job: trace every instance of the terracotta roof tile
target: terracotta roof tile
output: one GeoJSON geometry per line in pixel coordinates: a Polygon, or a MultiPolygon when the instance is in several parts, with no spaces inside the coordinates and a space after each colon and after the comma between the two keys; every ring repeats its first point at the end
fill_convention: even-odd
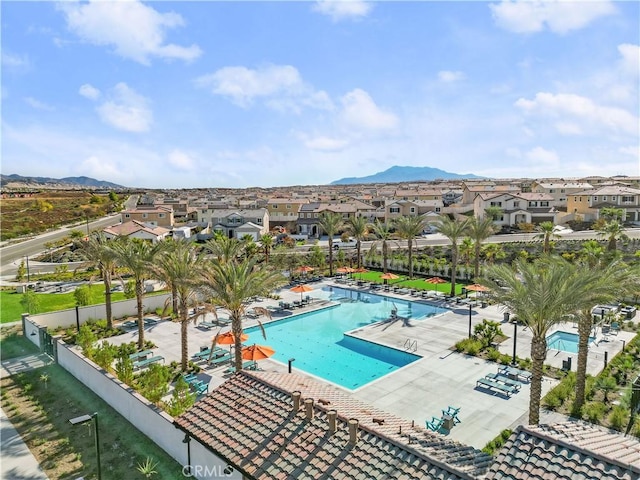
{"type": "Polygon", "coordinates": [[[269,372],[242,372],[235,375],[175,420],[176,425],[249,476],[262,479],[289,478],[303,479],[320,478],[344,479],[397,478],[421,478],[455,480],[478,478],[487,471],[492,458],[482,452],[450,440],[364,403],[335,388],[298,375],[269,372]],[[355,444],[350,442],[348,424],[350,418],[359,419],[358,439],[355,444]],[[333,409],[338,412],[336,433],[329,433],[327,411],[333,409]],[[304,399],[314,398],[314,416],[310,421],[306,417],[304,399]],[[301,410],[292,412],[292,391],[301,391],[301,410]],[[373,418],[385,420],[381,426],[373,422],[373,418]]]}
{"type": "Polygon", "coordinates": [[[486,477],[489,480],[524,479],[584,480],[640,480],[640,443],[637,439],[626,437],[616,432],[579,421],[569,421],[561,424],[519,427],[496,456],[495,461],[486,477]]]}

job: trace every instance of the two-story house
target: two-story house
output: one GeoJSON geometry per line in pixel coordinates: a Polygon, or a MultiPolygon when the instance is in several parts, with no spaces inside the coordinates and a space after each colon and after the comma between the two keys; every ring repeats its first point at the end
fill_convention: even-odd
{"type": "Polygon", "coordinates": [[[474,215],[479,218],[484,218],[486,215],[486,210],[491,207],[499,208],[501,212],[500,216],[494,220],[497,226],[516,226],[521,223],[540,223],[546,221],[550,221],[555,223],[557,211],[552,205],[553,197],[547,194],[541,193],[532,193],[524,192],[515,194],[504,193],[500,194],[481,194],[477,195],[474,204],[474,215]]]}
{"type": "Polygon", "coordinates": [[[533,181],[531,187],[531,192],[548,194],[553,198],[551,206],[555,207],[556,209],[565,211],[567,209],[568,195],[574,193],[590,189],[592,186],[588,183],[576,181],[533,181]]]}
{"type": "Polygon", "coordinates": [[[569,213],[573,213],[576,216],[581,216],[584,221],[593,221],[599,219],[601,209],[609,207],[615,208],[619,208],[623,210],[623,221],[628,222],[640,222],[640,189],[619,185],[605,185],[569,195],[567,208],[569,213]]]}
{"type": "Polygon", "coordinates": [[[284,227],[289,231],[295,230],[299,216],[299,212],[302,205],[309,204],[309,200],[305,198],[278,197],[274,198],[268,199],[266,207],[269,213],[270,230],[276,226],[284,227]]]}
{"type": "Polygon", "coordinates": [[[205,224],[214,232],[222,232],[226,237],[240,239],[247,235],[256,240],[269,231],[269,213],[266,208],[241,210],[239,209],[206,209],[202,208],[198,210],[198,223],[202,225],[205,224]]]}
{"type": "Polygon", "coordinates": [[[134,220],[145,224],[167,228],[171,228],[174,224],[174,216],[172,206],[170,206],[139,205],[134,209],[125,210],[121,212],[121,219],[122,223],[134,220]]]}

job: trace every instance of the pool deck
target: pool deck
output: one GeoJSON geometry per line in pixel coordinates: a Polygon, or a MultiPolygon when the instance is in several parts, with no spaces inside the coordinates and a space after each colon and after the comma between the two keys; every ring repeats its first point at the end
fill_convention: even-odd
{"type": "MultiPolygon", "coordinates": [[[[481,448],[504,429],[527,423],[529,402],[529,385],[524,383],[519,392],[507,397],[485,390],[476,388],[476,380],[497,371],[497,364],[457,353],[452,350],[454,344],[468,336],[469,322],[469,306],[450,305],[451,311],[421,320],[376,323],[350,332],[356,337],[395,348],[414,352],[424,358],[351,392],[355,397],[372,405],[422,424],[433,416],[439,416],[449,405],[461,408],[459,415],[461,423],[453,427],[448,437],[481,448]]],[[[161,354],[167,362],[180,360],[180,325],[169,321],[163,321],[145,328],[145,337],[157,345],[154,354],[161,354]]],[[[603,368],[605,351],[610,359],[622,349],[623,342],[633,339],[633,333],[622,332],[605,340],[597,337],[589,352],[588,373],[596,374],[603,368]]],[[[471,311],[472,326],[486,319],[501,322],[503,333],[510,337],[497,347],[503,353],[511,355],[513,351],[513,324],[503,322],[505,312],[498,306],[472,306],[471,311]]],[[[190,355],[211,344],[212,337],[219,331],[227,331],[230,327],[203,329],[191,323],[188,328],[188,339],[190,355]]],[[[528,357],[532,334],[518,325],[516,349],[518,357],[528,357]]],[[[546,363],[561,369],[563,360],[572,357],[572,370],[576,370],[577,354],[550,350],[546,363]]],[[[200,376],[210,380],[210,390],[225,381],[224,367],[206,369],[200,376]]],[[[319,301],[295,311],[272,315],[274,320],[327,307],[327,302],[319,301]]],[[[287,372],[287,365],[271,359],[259,361],[262,370],[287,372]]],[[[137,328],[110,340],[114,345],[137,340],[137,328]]],[[[562,421],[564,417],[554,413],[542,411],[541,423],[562,421]]],[[[285,289],[278,293],[283,301],[289,302],[300,299],[300,295],[285,289]]],[[[413,297],[385,292],[371,292],[413,302],[424,302],[413,297]]],[[[264,299],[250,305],[264,307],[278,305],[278,300],[264,299]]],[[[325,286],[359,289],[325,281],[312,286],[318,290],[325,286]]],[[[552,379],[543,378],[543,395],[558,382],[552,379]]],[[[577,333],[577,329],[569,323],[557,329],[577,333]]],[[[269,343],[259,337],[250,339],[247,343],[269,343]]],[[[257,320],[248,320],[244,326],[249,327],[257,324],[257,320]]],[[[313,299],[314,291],[308,293],[313,299]]],[[[434,302],[441,307],[443,302],[434,302]]]]}

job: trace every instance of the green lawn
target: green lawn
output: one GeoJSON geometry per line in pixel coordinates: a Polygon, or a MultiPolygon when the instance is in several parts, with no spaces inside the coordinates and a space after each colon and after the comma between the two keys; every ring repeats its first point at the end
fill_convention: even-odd
{"type": "Polygon", "coordinates": [[[145,478],[136,468],[148,458],[157,463],[155,478],[168,479],[182,478],[181,466],[89,389],[59,366],[54,364],[2,379],[2,407],[50,478],[76,478],[97,479],[97,465],[92,422],[85,424],[71,425],[68,419],[93,412],[98,413],[102,475],[103,480],[131,479],[136,480],[145,478]]]}
{"type": "MultiPolygon", "coordinates": [[[[40,293],[36,294],[39,302],[38,311],[29,313],[45,313],[60,310],[71,309],[75,307],[76,303],[73,291],[65,293],[40,293]]],[[[24,294],[19,294],[14,291],[0,291],[0,323],[5,323],[19,321],[24,310],[20,302],[24,294]]],[[[104,302],[104,286],[101,284],[91,284],[92,298],[91,304],[98,304],[104,302]]],[[[112,301],[116,301],[125,299],[123,292],[114,292],[112,295],[112,301]]]]}
{"type": "Polygon", "coordinates": [[[12,326],[10,327],[4,327],[1,332],[0,341],[0,359],[3,361],[12,358],[35,353],[35,354],[39,353],[39,349],[22,335],[21,326],[12,326]]]}
{"type": "MultiPolygon", "coordinates": [[[[407,276],[400,275],[400,278],[387,281],[391,285],[397,285],[404,288],[423,290],[436,290],[448,293],[451,291],[451,283],[449,282],[438,284],[427,283],[425,278],[419,277],[409,280],[407,276]]],[[[354,273],[353,276],[356,280],[362,280],[368,282],[384,283],[381,278],[382,272],[374,271],[369,271],[362,273],[354,273]]],[[[456,281],[456,295],[460,295],[465,284],[456,281]]]]}

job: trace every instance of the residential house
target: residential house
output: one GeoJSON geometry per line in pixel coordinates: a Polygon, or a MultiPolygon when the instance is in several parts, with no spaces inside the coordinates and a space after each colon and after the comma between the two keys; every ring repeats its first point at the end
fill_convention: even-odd
{"type": "Polygon", "coordinates": [[[266,208],[242,210],[236,209],[210,209],[202,208],[198,210],[198,223],[202,225],[206,225],[210,228],[212,232],[222,232],[226,237],[239,239],[246,235],[251,236],[254,241],[258,239],[269,231],[269,213],[266,208]]]}
{"type": "Polygon", "coordinates": [[[489,194],[485,193],[477,195],[474,204],[474,215],[479,218],[485,218],[488,207],[495,207],[500,208],[502,212],[500,217],[495,220],[496,225],[501,226],[516,226],[521,223],[540,223],[546,221],[550,221],[554,223],[557,211],[551,206],[553,199],[550,195],[542,193],[523,193],[514,194],[504,193],[499,193],[489,194]]]}
{"type": "Polygon", "coordinates": [[[389,200],[385,207],[384,222],[391,222],[400,217],[405,216],[422,216],[426,214],[431,214],[431,216],[437,218],[439,215],[444,205],[441,198],[436,199],[426,200],[415,200],[411,201],[407,200],[389,200]]]}
{"type": "Polygon", "coordinates": [[[593,187],[589,184],[584,182],[574,181],[532,181],[531,192],[534,193],[544,193],[550,195],[553,199],[550,205],[558,210],[567,211],[568,195],[574,193],[586,190],[593,187]]]}
{"type": "Polygon", "coordinates": [[[567,205],[568,213],[581,217],[584,221],[595,221],[600,217],[600,213],[603,208],[619,208],[623,210],[623,220],[627,222],[640,222],[640,189],[618,185],[605,185],[572,194],[568,196],[568,203],[567,205]]]}
{"type": "Polygon", "coordinates": [[[167,228],[171,228],[174,224],[174,218],[172,206],[162,206],[148,205],[144,205],[138,205],[135,209],[125,210],[121,212],[121,219],[122,223],[134,220],[145,224],[167,228]]]}
{"type": "Polygon", "coordinates": [[[511,194],[520,192],[521,190],[520,186],[512,183],[506,184],[498,184],[493,181],[467,181],[462,183],[462,205],[472,205],[475,201],[477,195],[483,194],[487,195],[494,194],[511,193],[511,194]]]}
{"type": "Polygon", "coordinates": [[[297,230],[299,234],[307,235],[314,237],[323,234],[319,226],[319,221],[320,215],[324,212],[339,213],[342,217],[344,222],[347,222],[349,218],[360,216],[366,217],[369,222],[373,221],[376,217],[376,208],[369,204],[356,200],[350,200],[337,203],[311,202],[300,206],[297,230]]]}
{"type": "Polygon", "coordinates": [[[129,238],[134,238],[148,241],[155,243],[170,237],[171,230],[166,228],[136,221],[137,220],[131,220],[126,222],[125,222],[103,229],[104,236],[108,239],[113,239],[119,236],[125,236],[129,238]]]}
{"type": "Polygon", "coordinates": [[[266,207],[269,212],[270,229],[276,226],[286,227],[288,231],[295,230],[297,222],[299,218],[299,213],[301,206],[309,203],[309,200],[304,198],[280,197],[268,199],[266,207]]]}

